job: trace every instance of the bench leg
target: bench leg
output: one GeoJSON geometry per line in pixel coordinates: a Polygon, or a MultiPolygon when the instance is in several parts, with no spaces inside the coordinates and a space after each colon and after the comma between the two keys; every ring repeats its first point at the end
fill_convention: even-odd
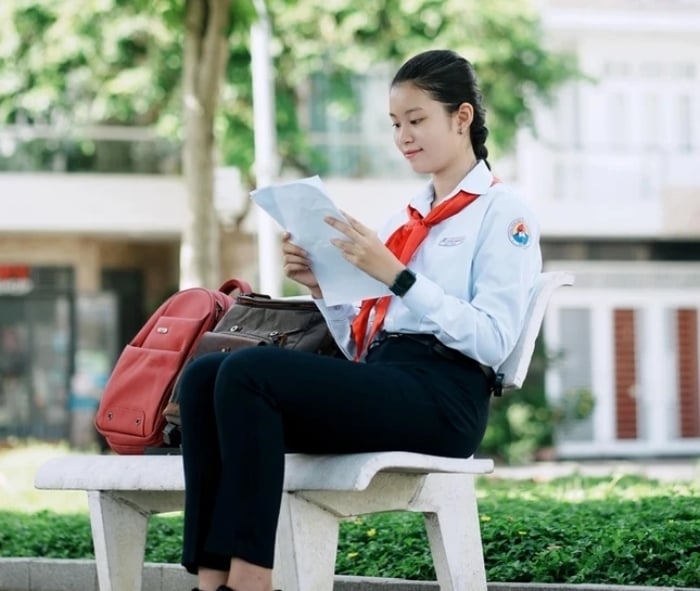
{"type": "Polygon", "coordinates": [[[334,583],[335,565],[339,531],[339,518],[327,511],[293,494],[283,493],[276,543],[275,567],[273,572],[274,587],[289,591],[332,591],[334,583]]]}
{"type": "Polygon", "coordinates": [[[147,513],[139,511],[137,507],[109,493],[100,491],[88,491],[88,500],[97,571],[99,591],[141,591],[143,567],[147,529],[147,513]]]}
{"type": "Polygon", "coordinates": [[[487,587],[477,503],[474,486],[474,477],[467,475],[450,475],[449,489],[450,495],[449,502],[443,503],[436,512],[424,512],[425,524],[440,590],[445,591],[486,591],[487,587]]]}

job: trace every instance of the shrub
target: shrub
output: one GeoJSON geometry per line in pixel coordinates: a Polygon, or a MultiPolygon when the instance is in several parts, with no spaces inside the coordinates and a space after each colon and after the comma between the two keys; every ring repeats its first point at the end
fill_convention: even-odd
{"type": "Polygon", "coordinates": [[[478,453],[511,464],[521,464],[532,460],[541,448],[549,447],[553,444],[554,426],[553,413],[545,396],[544,379],[546,360],[542,339],[538,337],[527,377],[520,391],[505,394],[501,397],[492,398],[488,427],[478,453]]]}
{"type": "Polygon", "coordinates": [[[592,413],[595,402],[594,394],[586,388],[575,388],[564,393],[557,405],[551,405],[545,394],[545,370],[550,361],[545,352],[542,337],[536,340],[535,348],[527,377],[521,389],[492,399],[490,416],[488,426],[478,454],[488,456],[509,464],[521,464],[529,462],[537,458],[539,452],[552,446],[557,427],[566,425],[570,426],[581,420],[585,419],[592,413]]]}
{"type": "MultiPolygon", "coordinates": [[[[570,477],[547,483],[498,480],[492,477],[479,480],[479,506],[487,575],[489,581],[555,583],[585,583],[700,588],[700,489],[697,485],[660,483],[632,477],[616,478],[592,478],[570,477]]],[[[417,580],[434,580],[435,576],[421,516],[407,513],[384,513],[346,522],[341,526],[336,573],[345,575],[393,577],[417,580]]],[[[0,512],[0,556],[37,556],[55,558],[93,558],[87,514],[61,515],[43,511],[35,514],[0,512]]],[[[182,515],[156,517],[150,520],[146,553],[146,561],[178,563],[182,526],[182,515]]]]}
{"type": "Polygon", "coordinates": [[[0,555],[12,557],[82,558],[87,556],[94,557],[90,526],[87,515],[81,514],[61,515],[45,511],[33,514],[10,512],[0,512],[0,555]]]}

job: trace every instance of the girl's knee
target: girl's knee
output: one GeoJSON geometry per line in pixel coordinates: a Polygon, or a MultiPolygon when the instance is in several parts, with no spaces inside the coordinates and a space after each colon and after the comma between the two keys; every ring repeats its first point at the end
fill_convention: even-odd
{"type": "Polygon", "coordinates": [[[280,354],[289,353],[281,348],[263,346],[250,347],[228,354],[222,362],[218,373],[217,380],[236,381],[265,376],[276,364],[276,360],[280,354]]]}
{"type": "Polygon", "coordinates": [[[218,371],[224,356],[219,353],[213,353],[204,355],[188,363],[181,374],[176,385],[179,403],[181,412],[185,409],[192,406],[196,406],[199,401],[207,398],[207,392],[212,393],[218,371]]]}
{"type": "Polygon", "coordinates": [[[274,347],[259,346],[243,349],[230,354],[223,360],[216,377],[216,382],[214,390],[214,402],[217,409],[227,407],[236,400],[247,399],[251,400],[267,393],[270,382],[274,382],[274,372],[278,371],[282,364],[281,358],[289,355],[290,351],[274,347]]]}

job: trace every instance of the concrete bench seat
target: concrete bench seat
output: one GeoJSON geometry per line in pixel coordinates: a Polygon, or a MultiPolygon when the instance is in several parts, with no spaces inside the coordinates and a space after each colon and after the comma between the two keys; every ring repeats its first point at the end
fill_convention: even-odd
{"type": "MultiPolygon", "coordinates": [[[[398,510],[423,513],[440,591],[487,591],[474,477],[494,470],[492,460],[456,459],[401,452],[385,452],[331,456],[289,454],[286,459],[284,488],[277,537],[274,576],[275,587],[288,591],[332,591],[340,520],[370,513],[398,510]]],[[[35,482],[37,489],[87,490],[99,586],[101,591],[140,591],[148,518],[151,514],[181,510],[184,503],[184,482],[181,456],[130,456],[68,455],[48,461],[37,472],[35,482]]],[[[504,390],[519,389],[524,381],[549,299],[558,286],[573,284],[573,275],[565,272],[541,273],[526,315],[525,324],[512,353],[497,371],[502,374],[504,390]]]]}
{"type": "MultiPolygon", "coordinates": [[[[350,517],[382,511],[397,510],[423,512],[440,588],[445,591],[487,590],[473,476],[492,472],[493,462],[487,459],[457,459],[402,452],[332,456],[287,454],[284,489],[278,532],[274,575],[276,587],[289,591],[332,591],[340,520],[350,517]]],[[[181,456],[69,455],[49,460],[36,471],[35,486],[40,489],[85,490],[87,494],[100,591],[140,591],[148,520],[151,514],[181,510],[184,503],[184,480],[181,456]]]]}
{"type": "MultiPolygon", "coordinates": [[[[483,474],[493,470],[493,461],[488,459],[459,459],[404,452],[381,452],[344,455],[340,456],[324,455],[286,454],[284,490],[332,490],[357,491],[366,489],[377,472],[398,472],[406,474],[449,473],[461,472],[477,474],[483,474]]],[[[181,457],[177,455],[126,456],[104,455],[84,455],[74,454],[49,460],[39,468],[35,477],[35,487],[41,489],[87,490],[111,490],[115,491],[150,490],[185,491],[181,457]]]]}

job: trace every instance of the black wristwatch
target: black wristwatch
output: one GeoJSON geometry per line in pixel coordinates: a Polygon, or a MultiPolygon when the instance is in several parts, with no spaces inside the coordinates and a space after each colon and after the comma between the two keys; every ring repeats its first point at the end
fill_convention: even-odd
{"type": "Polygon", "coordinates": [[[397,275],[393,283],[389,288],[391,292],[400,297],[406,294],[416,281],[416,275],[410,269],[406,268],[397,275]]]}

